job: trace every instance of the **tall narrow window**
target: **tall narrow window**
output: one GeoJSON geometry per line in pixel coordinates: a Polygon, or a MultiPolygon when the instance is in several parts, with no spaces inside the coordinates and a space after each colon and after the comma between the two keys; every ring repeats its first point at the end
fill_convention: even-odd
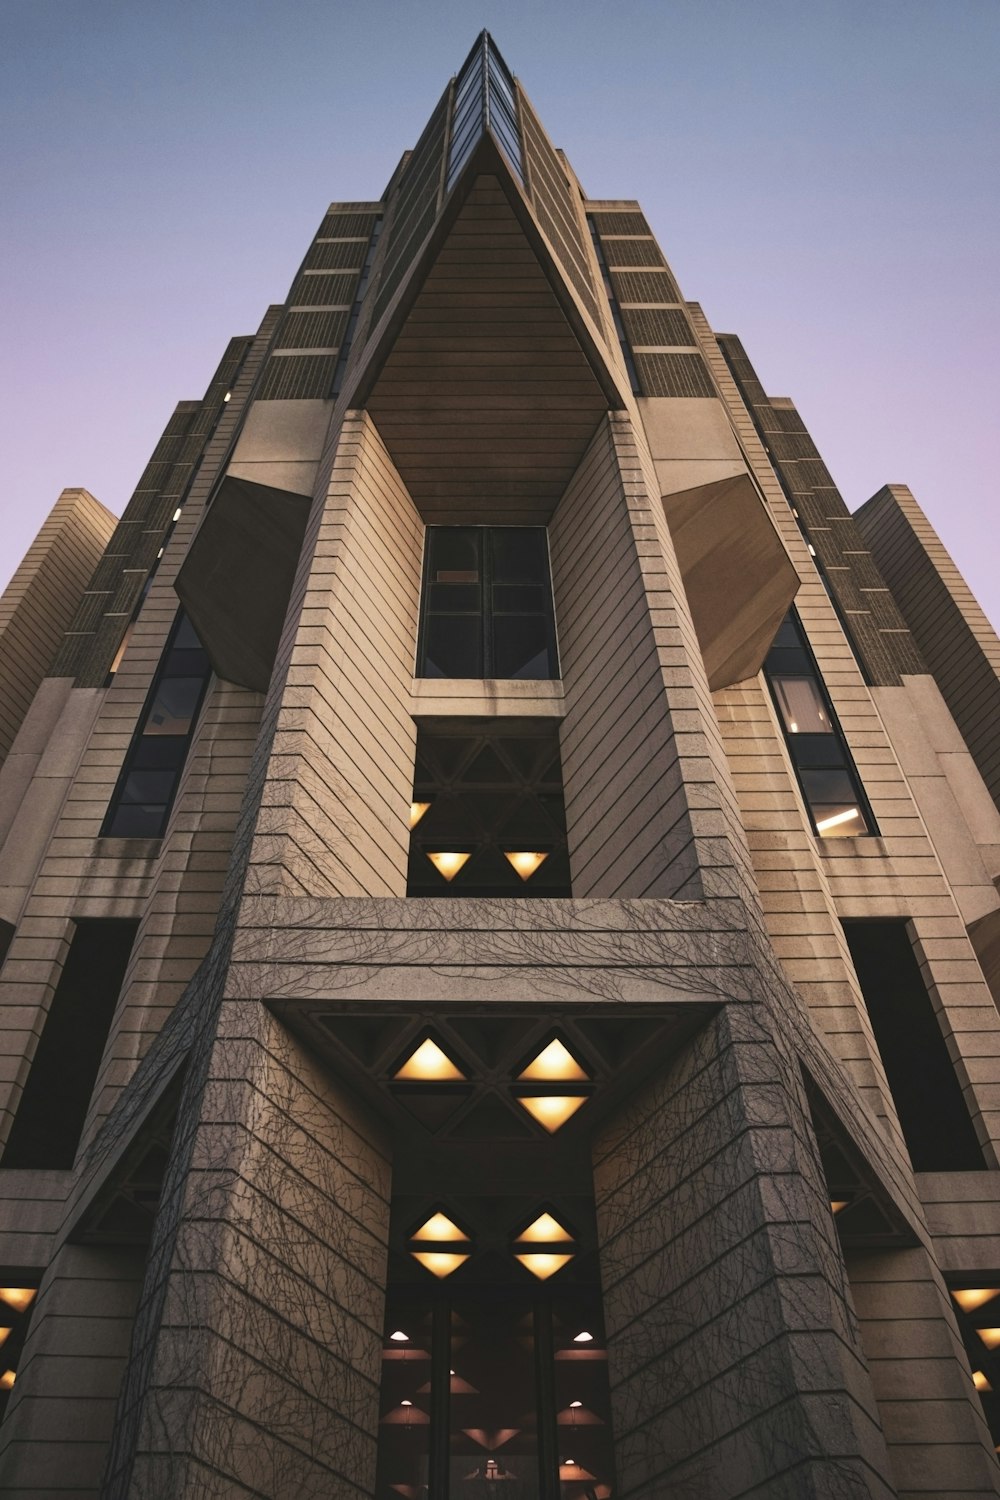
{"type": "Polygon", "coordinates": [[[158,837],[163,833],[186,760],[196,721],[212,671],[209,658],[184,611],[180,611],[174,624],[100,832],[105,836],[138,837],[158,837]]]}
{"type": "Polygon", "coordinates": [[[116,919],[78,919],[1,1161],[4,1168],[68,1169],[72,1167],[114,1011],[139,923],[116,919]]]}
{"type": "Polygon", "coordinates": [[[852,920],[843,925],[912,1164],[916,1171],[948,1171],[983,1170],[985,1163],[941,1029],[912,948],[905,920],[852,920]]]}
{"type": "Polygon", "coordinates": [[[558,678],[554,619],[546,531],[540,527],[432,527],[427,530],[417,674],[424,677],[535,679],[558,678]]]}
{"type": "Polygon", "coordinates": [[[806,804],[816,832],[822,838],[852,837],[877,831],[859,777],[794,608],[785,618],[763,667],[806,804]]]}

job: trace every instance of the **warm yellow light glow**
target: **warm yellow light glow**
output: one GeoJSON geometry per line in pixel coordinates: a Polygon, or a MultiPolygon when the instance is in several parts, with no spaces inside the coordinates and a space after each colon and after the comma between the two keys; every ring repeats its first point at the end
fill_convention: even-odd
{"type": "Polygon", "coordinates": [[[20,1288],[0,1287],[0,1300],[22,1313],[31,1303],[36,1295],[36,1288],[20,1288]]]}
{"type": "Polygon", "coordinates": [[[838,1214],[843,1209],[847,1206],[850,1200],[831,1200],[830,1205],[831,1210],[834,1215],[838,1214]]]}
{"type": "Polygon", "coordinates": [[[559,1473],[560,1481],[566,1482],[575,1481],[587,1481],[592,1480],[596,1477],[572,1459],[566,1459],[560,1464],[559,1473]]]}
{"type": "Polygon", "coordinates": [[[12,1330],[8,1327],[0,1327],[0,1348],[5,1343],[12,1330]]]}
{"type": "Polygon", "coordinates": [[[413,1258],[433,1274],[440,1278],[446,1277],[455,1271],[470,1258],[468,1254],[462,1254],[454,1252],[423,1252],[411,1251],[413,1258]]]}
{"type": "Polygon", "coordinates": [[[1000,1294],[1000,1288],[970,1288],[953,1290],[951,1294],[954,1299],[965,1312],[972,1312],[1000,1294]]]}
{"type": "Polygon", "coordinates": [[[572,1253],[532,1252],[530,1253],[516,1253],[515,1258],[538,1279],[545,1280],[552,1276],[570,1261],[573,1257],[572,1253]]]}
{"type": "Polygon", "coordinates": [[[570,1236],[562,1225],[558,1223],[551,1214],[545,1212],[529,1225],[517,1238],[517,1243],[539,1243],[550,1244],[569,1240],[570,1236]]]}
{"type": "Polygon", "coordinates": [[[427,857],[438,871],[447,881],[451,881],[461,870],[471,856],[469,852],[433,852],[427,851],[427,857]]]}
{"type": "Polygon", "coordinates": [[[443,1213],[438,1212],[432,1215],[411,1237],[415,1241],[450,1242],[461,1242],[468,1243],[468,1236],[443,1213]]]}
{"type": "Polygon", "coordinates": [[[544,1128],[552,1134],[569,1120],[586,1101],[584,1096],[554,1096],[541,1096],[517,1097],[517,1102],[544,1128]]]}
{"type": "Polygon", "coordinates": [[[829,829],[859,817],[859,809],[856,807],[817,821],[816,826],[818,832],[822,833],[829,829]]]}
{"type": "Polygon", "coordinates": [[[7,1368],[0,1377],[0,1388],[10,1390],[15,1382],[15,1372],[7,1368]]]}
{"type": "Polygon", "coordinates": [[[466,1076],[429,1036],[419,1045],[393,1076],[400,1080],[463,1081],[466,1076]]]}
{"type": "Polygon", "coordinates": [[[527,881],[538,869],[548,856],[547,852],[511,851],[504,850],[505,857],[523,881],[527,881]]]}
{"type": "Polygon", "coordinates": [[[1000,1328],[984,1328],[977,1330],[979,1336],[986,1347],[990,1349],[997,1348],[1000,1344],[1000,1328]]]}
{"type": "Polygon", "coordinates": [[[541,1082],[564,1081],[589,1081],[589,1075],[557,1037],[550,1041],[518,1076],[518,1081],[536,1081],[541,1082]]]}
{"type": "Polygon", "coordinates": [[[415,828],[429,809],[432,804],[428,801],[421,802],[415,801],[410,804],[409,822],[409,826],[411,830],[415,828]]]}
{"type": "Polygon", "coordinates": [[[972,1376],[975,1388],[979,1391],[990,1392],[993,1388],[987,1376],[981,1371],[978,1370],[973,1372],[972,1376]]]}

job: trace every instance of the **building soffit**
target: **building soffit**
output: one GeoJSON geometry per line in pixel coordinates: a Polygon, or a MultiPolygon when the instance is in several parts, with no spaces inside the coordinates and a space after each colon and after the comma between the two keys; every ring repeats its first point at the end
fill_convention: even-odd
{"type": "Polygon", "coordinates": [[[626,407],[617,374],[600,337],[564,273],[502,152],[487,131],[453,186],[438,217],[354,369],[345,405],[368,409],[418,509],[428,524],[484,521],[540,525],[549,519],[606,410],[626,407]]]}

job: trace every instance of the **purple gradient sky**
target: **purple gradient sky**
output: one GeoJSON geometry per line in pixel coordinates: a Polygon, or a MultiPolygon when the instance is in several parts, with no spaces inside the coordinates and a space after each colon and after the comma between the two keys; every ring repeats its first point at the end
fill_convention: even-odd
{"type": "Polygon", "coordinates": [[[482,25],[488,25],[591,195],[639,197],[688,298],[699,300],[716,329],[740,334],[769,392],[794,398],[852,510],[885,482],[908,482],[991,617],[1000,622],[996,505],[1000,6],[993,0],[695,0],[436,0],[346,5],[339,0],[5,0],[0,86],[2,142],[3,459],[6,500],[0,579],[4,584],[63,486],[83,485],[120,513],[176,400],[201,396],[229,336],[254,331],[268,302],[281,301],[328,200],[376,197],[482,25]]]}

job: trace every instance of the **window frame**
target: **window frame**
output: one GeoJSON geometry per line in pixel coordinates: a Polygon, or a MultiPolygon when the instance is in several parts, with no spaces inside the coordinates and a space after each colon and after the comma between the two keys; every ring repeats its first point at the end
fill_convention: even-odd
{"type": "Polygon", "coordinates": [[[552,682],[561,680],[548,528],[542,525],[528,526],[492,526],[472,523],[468,525],[426,526],[424,531],[419,618],[413,676],[427,681],[483,681],[552,682]],[[545,578],[542,585],[545,595],[545,608],[536,615],[523,611],[526,618],[543,617],[545,624],[545,649],[547,653],[549,672],[543,676],[504,677],[494,670],[496,662],[495,620],[503,615],[494,610],[495,549],[494,538],[499,532],[540,532],[544,539],[545,578]],[[430,608],[432,536],[445,531],[471,532],[478,534],[479,598],[479,663],[483,669],[481,675],[457,677],[446,674],[432,675],[426,672],[430,620],[441,615],[430,608]]]}

